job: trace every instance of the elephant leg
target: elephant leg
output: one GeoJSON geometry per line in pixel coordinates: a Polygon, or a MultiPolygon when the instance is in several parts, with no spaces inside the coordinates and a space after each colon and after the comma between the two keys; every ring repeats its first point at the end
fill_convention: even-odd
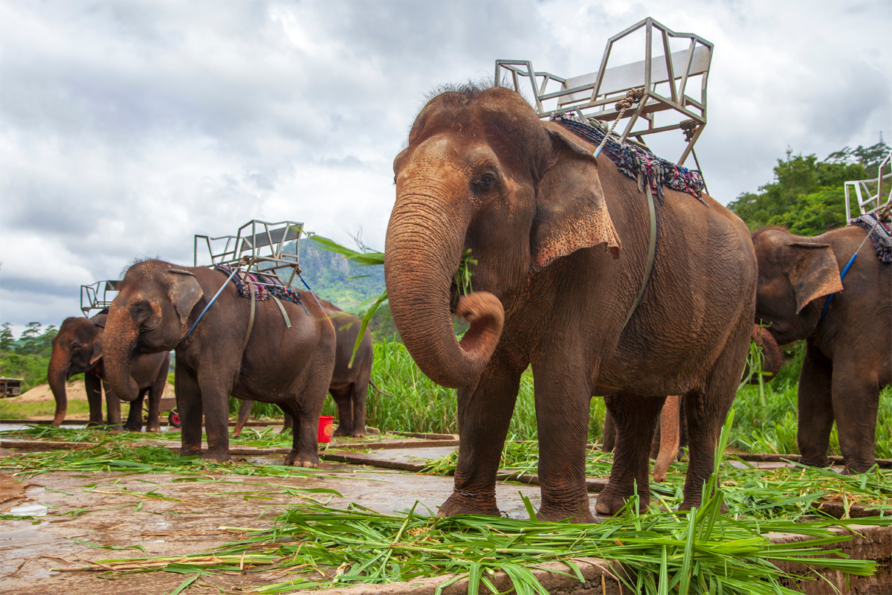
{"type": "Polygon", "coordinates": [[[338,416],[338,425],[333,435],[336,436],[348,436],[352,435],[354,427],[353,404],[351,396],[351,387],[343,388],[330,390],[332,397],[336,404],[338,416]]]}
{"type": "Polygon", "coordinates": [[[138,398],[129,404],[129,411],[127,421],[123,427],[124,430],[134,432],[142,432],[142,419],[143,405],[148,389],[140,390],[138,398]]]}
{"type": "Polygon", "coordinates": [[[95,426],[103,424],[102,404],[102,382],[98,375],[92,371],[85,372],[85,385],[89,407],[90,416],[87,426],[95,426]]]}
{"type": "Polygon", "coordinates": [[[595,509],[599,515],[614,515],[624,506],[627,499],[637,492],[639,500],[639,511],[645,511],[650,502],[649,483],[649,473],[650,467],[649,456],[652,441],[665,397],[647,397],[626,393],[622,393],[605,398],[607,406],[614,419],[616,430],[616,445],[613,464],[608,484],[598,497],[595,509]]]}
{"type": "Polygon", "coordinates": [[[283,410],[284,420],[282,428],[279,434],[283,434],[290,431],[290,432],[294,433],[295,421],[294,417],[286,411],[283,410]]]}
{"type": "Polygon", "coordinates": [[[109,387],[108,383],[103,381],[102,386],[105,393],[107,417],[107,425],[112,426],[113,429],[121,430],[122,419],[121,418],[121,402],[120,400],[109,387]]]}
{"type": "Polygon", "coordinates": [[[149,410],[146,428],[146,432],[160,432],[161,428],[160,423],[160,413],[161,401],[167,380],[167,374],[168,366],[166,365],[161,367],[161,371],[154,381],[148,392],[148,404],[149,410]]]}
{"type": "Polygon", "coordinates": [[[351,435],[357,438],[365,436],[366,416],[366,408],[368,388],[368,383],[354,383],[351,388],[351,398],[353,413],[353,430],[351,435]]]}
{"type": "Polygon", "coordinates": [[[220,379],[224,376],[216,374],[207,380],[202,374],[199,378],[199,385],[201,389],[201,400],[204,413],[204,419],[208,448],[202,455],[202,459],[223,462],[231,460],[229,452],[229,396],[232,391],[232,385],[225,385],[220,379]]]}
{"type": "Polygon", "coordinates": [[[832,393],[833,409],[835,413],[841,452],[844,458],[847,472],[862,473],[867,472],[875,463],[875,439],[879,401],[879,388],[876,374],[853,362],[846,362],[841,365],[834,361],[832,393]]]}
{"type": "Polygon", "coordinates": [[[602,432],[602,452],[613,452],[615,445],[615,438],[616,431],[614,421],[609,409],[605,415],[604,425],[602,432]]]}
{"type": "Polygon", "coordinates": [[[817,349],[808,346],[800,375],[798,391],[798,421],[797,442],[802,464],[819,467],[826,467],[831,464],[827,456],[830,436],[835,416],[833,397],[833,375],[832,362],[819,353],[817,349]]]}
{"type": "MultiPolygon", "coordinates": [[[[748,342],[743,341],[739,342],[734,341],[719,357],[703,388],[699,390],[694,390],[685,395],[682,404],[687,422],[687,435],[689,447],[689,461],[684,490],[684,498],[679,510],[688,510],[702,505],[702,489],[714,470],[716,444],[720,436],[722,427],[735,397],[744,364],[748,342]]],[[[749,337],[749,328],[745,335],[749,337]]]]}
{"type": "Polygon", "coordinates": [[[285,413],[292,415],[294,426],[292,451],[285,457],[285,464],[311,468],[319,467],[318,444],[318,435],[319,419],[328,390],[332,375],[332,368],[317,360],[318,365],[310,362],[310,372],[306,380],[292,390],[293,398],[280,404],[285,413]]]}
{"type": "Polygon", "coordinates": [[[186,456],[201,455],[203,405],[201,395],[201,391],[197,380],[194,375],[177,361],[176,366],[176,374],[175,393],[178,413],[181,421],[181,443],[180,456],[186,456]]]}
{"type": "Polygon", "coordinates": [[[460,514],[482,514],[499,516],[495,492],[496,477],[519,387],[522,370],[514,370],[507,366],[498,366],[495,355],[489,366],[483,373],[477,385],[458,390],[458,423],[460,440],[453,492],[439,509],[438,515],[442,517],[460,514]]]}
{"type": "Polygon", "coordinates": [[[241,432],[248,420],[254,403],[252,400],[242,399],[240,405],[235,427],[232,434],[232,438],[238,438],[241,432]]]}

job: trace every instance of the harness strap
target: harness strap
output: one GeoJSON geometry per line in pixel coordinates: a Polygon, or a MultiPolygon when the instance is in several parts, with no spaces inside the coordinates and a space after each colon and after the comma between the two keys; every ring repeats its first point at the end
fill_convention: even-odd
{"type": "Polygon", "coordinates": [[[291,328],[291,323],[288,315],[283,305],[279,299],[272,295],[270,296],[278,306],[284,319],[287,328],[291,328]]]}
{"type": "Polygon", "coordinates": [[[634,302],[623,324],[623,329],[627,325],[637,308],[645,292],[651,275],[654,262],[657,236],[657,224],[655,206],[650,184],[645,181],[646,192],[650,225],[650,233],[648,249],[641,289],[634,302]]]}
{"type": "Polygon", "coordinates": [[[177,344],[179,344],[186,340],[196,327],[203,317],[219,296],[233,277],[238,272],[238,268],[234,268],[232,272],[224,283],[222,284],[220,288],[203,310],[190,328],[177,344]]]}
{"type": "Polygon", "coordinates": [[[253,328],[255,317],[255,310],[256,308],[254,296],[254,287],[252,282],[246,279],[246,282],[249,288],[249,293],[250,311],[247,331],[242,350],[244,351],[248,344],[253,328]]]}

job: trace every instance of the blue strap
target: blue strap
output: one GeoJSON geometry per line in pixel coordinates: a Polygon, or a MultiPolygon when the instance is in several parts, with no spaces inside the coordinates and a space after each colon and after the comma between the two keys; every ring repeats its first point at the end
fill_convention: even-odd
{"type": "MultiPolygon", "coordinates": [[[[816,326],[819,326],[827,313],[830,305],[836,293],[832,293],[828,298],[823,309],[820,317],[818,322],[816,326]]],[[[857,256],[859,252],[856,252],[850,259],[839,277],[841,282],[851,267],[857,256]]]]}
{"type": "Polygon", "coordinates": [[[229,282],[235,275],[238,271],[238,267],[235,267],[230,275],[214,296],[202,311],[191,327],[178,343],[179,344],[186,340],[196,327],[205,314],[222,292],[229,282]]]}
{"type": "MultiPolygon", "coordinates": [[[[317,304],[323,312],[324,314],[324,309],[313,291],[302,277],[298,273],[298,275],[300,279],[304,285],[314,298],[317,304]]],[[[304,306],[305,310],[307,309],[304,306]]]]}

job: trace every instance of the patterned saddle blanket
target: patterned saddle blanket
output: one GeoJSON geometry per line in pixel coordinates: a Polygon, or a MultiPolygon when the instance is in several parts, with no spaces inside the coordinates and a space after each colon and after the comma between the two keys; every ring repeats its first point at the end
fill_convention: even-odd
{"type": "MultiPolygon", "coordinates": [[[[632,145],[621,145],[609,137],[603,151],[617,166],[620,171],[631,178],[637,180],[640,191],[644,191],[644,182],[648,183],[653,194],[659,197],[661,204],[663,200],[663,185],[672,189],[690,194],[706,204],[701,197],[705,184],[700,171],[679,166],[657,156],[643,148],[632,145]]],[[[552,120],[578,136],[597,146],[604,138],[606,131],[579,120],[574,114],[566,113],[553,116],[552,120]]]]}
{"type": "Polygon", "coordinates": [[[866,214],[849,221],[850,225],[857,225],[867,230],[870,234],[870,240],[874,247],[877,258],[884,264],[892,263],[892,224],[886,221],[878,220],[876,214],[866,214]]]}
{"type": "MultiPolygon", "coordinates": [[[[253,284],[253,294],[250,286],[242,279],[240,274],[233,276],[232,281],[236,286],[240,296],[246,298],[252,297],[257,301],[264,301],[272,297],[298,304],[303,305],[299,294],[293,288],[283,286],[276,277],[256,273],[249,273],[246,278],[253,284]]],[[[224,273],[228,276],[232,274],[233,268],[227,265],[218,265],[214,268],[224,273]]]]}

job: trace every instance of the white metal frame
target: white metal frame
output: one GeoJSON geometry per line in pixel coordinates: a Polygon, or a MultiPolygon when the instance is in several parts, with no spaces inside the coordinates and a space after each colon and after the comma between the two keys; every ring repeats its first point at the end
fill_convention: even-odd
{"type": "Polygon", "coordinates": [[[114,296],[109,299],[108,293],[117,293],[120,280],[101,280],[89,285],[81,285],[80,296],[81,310],[87,318],[91,310],[101,310],[111,306],[114,296]]]}
{"type": "Polygon", "coordinates": [[[680,123],[655,126],[654,113],[671,109],[694,121],[696,127],[678,162],[683,164],[707,123],[707,85],[714,44],[692,33],[677,33],[649,17],[609,39],[598,71],[578,77],[564,78],[545,71],[535,71],[529,60],[496,60],[494,85],[502,86],[502,74],[507,73],[515,91],[521,92],[526,78],[533,95],[533,106],[540,118],[547,118],[559,113],[574,112],[585,120],[613,122],[619,113],[612,105],[624,97],[627,90],[644,87],[645,93],[637,108],[627,110],[623,117],[629,119],[619,141],[623,143],[631,136],[643,144],[642,136],[681,129],[680,123]],[[613,44],[643,28],[646,39],[644,60],[607,69],[613,44]],[[702,76],[699,98],[688,95],[688,78],[702,76]],[[689,43],[687,50],[672,53],[669,39],[687,39],[689,43]],[[664,56],[652,58],[652,42],[656,33],[662,41],[664,56]],[[668,84],[669,98],[655,91],[659,84],[668,84]],[[647,127],[642,130],[632,131],[639,119],[647,120],[647,127]],[[560,84],[560,89],[550,91],[548,86],[553,83],[560,84]]]}
{"type": "Polygon", "coordinates": [[[846,208],[846,219],[851,218],[851,192],[854,191],[855,198],[859,210],[861,214],[873,213],[887,206],[892,205],[892,159],[892,152],[882,161],[878,169],[878,178],[867,180],[848,181],[844,184],[846,208]],[[889,186],[889,194],[885,201],[881,204],[883,188],[885,184],[889,186]],[[872,195],[870,188],[870,184],[876,184],[876,193],[872,195]],[[887,173],[883,173],[884,169],[889,169],[887,173]],[[872,204],[873,208],[866,211],[872,204]]]}
{"type": "Polygon", "coordinates": [[[254,272],[276,277],[286,286],[290,286],[300,272],[299,263],[299,242],[302,237],[308,237],[314,234],[304,231],[304,224],[292,221],[270,222],[252,220],[240,227],[236,235],[213,237],[202,235],[194,235],[194,266],[199,266],[199,252],[210,258],[211,264],[206,266],[228,265],[245,269],[245,273],[254,272]],[[295,241],[294,253],[285,252],[285,244],[295,241]],[[200,250],[200,246],[204,246],[206,251],[200,250]]]}

